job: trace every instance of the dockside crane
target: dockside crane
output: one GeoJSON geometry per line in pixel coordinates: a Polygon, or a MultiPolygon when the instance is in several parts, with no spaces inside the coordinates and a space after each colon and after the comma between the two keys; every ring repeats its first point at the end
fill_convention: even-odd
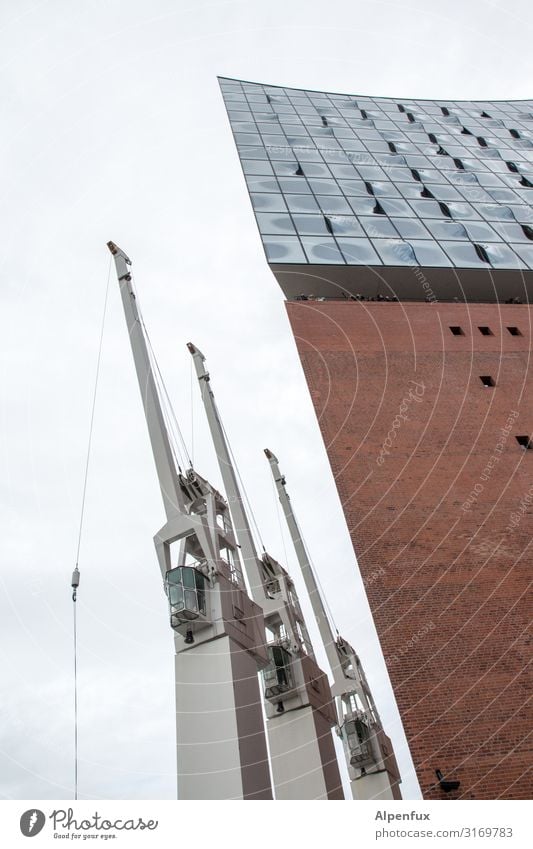
{"type": "Polygon", "coordinates": [[[210,429],[235,528],[252,597],[263,610],[267,634],[267,647],[270,663],[262,672],[268,740],[276,799],[340,799],[344,797],[331,728],[336,725],[335,709],[327,676],[319,667],[314,656],[294,584],[287,571],[265,551],[258,557],[229,444],[217,409],[203,353],[190,342],[188,346],[192,354],[210,429]]]}
{"type": "Polygon", "coordinates": [[[136,371],[167,520],[154,539],[169,608],[175,644],[176,716],[178,795],[179,799],[272,799],[272,791],[257,670],[269,668],[270,660],[265,643],[265,627],[262,609],[249,597],[244,581],[239,550],[226,499],[191,467],[183,471],[177,463],[160,394],[153,357],[150,352],[138,302],[134,293],[129,258],[112,241],[107,244],[114,259],[136,371]]]}
{"type": "Polygon", "coordinates": [[[337,728],[342,740],[349,772],[353,799],[401,799],[399,785],[401,781],[391,741],[384,731],[374,700],[358,655],[351,645],[339,635],[335,637],[291,503],[286,487],[285,477],[280,472],[278,460],[270,450],[265,449],[294,548],[331,669],[334,683],[332,689],[337,709],[337,728]]]}

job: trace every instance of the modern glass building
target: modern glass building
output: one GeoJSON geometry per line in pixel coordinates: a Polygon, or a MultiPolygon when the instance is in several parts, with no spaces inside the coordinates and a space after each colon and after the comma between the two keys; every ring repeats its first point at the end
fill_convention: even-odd
{"type": "Polygon", "coordinates": [[[533,374],[531,351],[533,256],[533,101],[484,102],[382,98],[292,89],[221,78],[220,83],[267,260],[286,297],[286,307],[334,475],[423,794],[427,798],[529,798],[533,757],[530,705],[531,540],[533,536],[533,374]]]}
{"type": "Polygon", "coordinates": [[[523,298],[533,264],[533,101],[494,102],[398,100],[290,89],[221,78],[220,83],[265,252],[287,296],[308,292],[309,283],[295,273],[294,265],[306,264],[332,266],[327,279],[313,281],[313,294],[333,297],[348,293],[420,300],[420,283],[402,272],[406,265],[431,269],[432,293],[439,299],[467,298],[477,300],[523,298]],[[454,270],[460,268],[464,272],[459,282],[454,270]]]}

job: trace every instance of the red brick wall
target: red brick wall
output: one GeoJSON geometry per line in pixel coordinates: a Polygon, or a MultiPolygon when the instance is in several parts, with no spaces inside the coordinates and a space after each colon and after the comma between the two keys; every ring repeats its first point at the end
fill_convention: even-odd
{"type": "Polygon", "coordinates": [[[444,798],[436,783],[435,768],[462,783],[450,798],[532,798],[533,730],[531,702],[531,595],[533,511],[533,452],[519,447],[515,434],[533,435],[533,416],[530,307],[425,303],[287,302],[287,310],[332,467],[424,797],[444,798]],[[479,376],[491,375],[497,386],[485,389],[479,376]],[[453,336],[449,326],[462,326],[465,335],[453,336]],[[517,326],[523,335],[511,336],[506,326],[517,326]],[[493,335],[483,336],[477,326],[490,326],[493,335]]]}

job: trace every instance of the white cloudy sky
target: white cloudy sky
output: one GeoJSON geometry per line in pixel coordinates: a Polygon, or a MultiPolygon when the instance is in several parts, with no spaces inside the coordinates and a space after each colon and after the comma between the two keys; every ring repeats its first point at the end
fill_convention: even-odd
{"type": "MultiPolygon", "coordinates": [[[[68,798],[72,791],[72,608],[69,585],[74,558],[99,325],[108,270],[107,239],[113,239],[131,255],[145,316],[186,438],[191,434],[190,357],[184,344],[192,339],[206,353],[216,395],[268,549],[282,559],[283,549],[265,445],[279,454],[295,507],[340,629],[358,648],[402,768],[404,797],[416,798],[418,791],[329,467],[286,318],[282,296],[264,260],[216,80],[217,74],[264,82],[361,94],[454,98],[521,98],[531,96],[531,10],[527,1],[364,0],[239,0],[89,0],[0,0],[0,89],[3,105],[0,206],[3,214],[1,279],[2,311],[0,656],[0,797],[5,798],[68,798]]],[[[80,566],[83,574],[78,607],[80,652],[80,796],[88,798],[171,798],[175,795],[173,646],[152,538],[164,518],[116,283],[112,277],[80,566]]],[[[198,470],[218,484],[219,476],[195,385],[193,389],[195,459],[198,470]]]]}

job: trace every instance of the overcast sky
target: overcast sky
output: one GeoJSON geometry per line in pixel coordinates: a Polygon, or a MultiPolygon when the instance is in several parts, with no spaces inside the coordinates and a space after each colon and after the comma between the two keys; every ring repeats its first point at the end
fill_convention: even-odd
{"type": "MultiPolygon", "coordinates": [[[[387,732],[392,736],[403,777],[403,798],[416,798],[419,793],[327,458],[285,313],[282,294],[266,265],[216,79],[216,74],[275,84],[360,94],[431,98],[531,98],[531,10],[527,0],[472,1],[282,0],[229,2],[193,0],[93,0],[89,2],[0,0],[0,62],[3,126],[1,137],[2,279],[2,428],[0,623],[1,636],[0,791],[1,798],[70,798],[73,785],[73,680],[71,574],[74,564],[99,327],[109,264],[106,240],[113,239],[131,256],[143,312],[187,441],[194,430],[194,460],[198,471],[220,487],[220,478],[191,371],[186,342],[192,340],[205,352],[216,397],[267,548],[280,559],[286,558],[265,446],[275,451],[338,627],[359,651],[387,732]]],[[[112,272],[80,563],[79,620],[80,798],[172,798],[175,794],[175,758],[173,640],[152,539],[164,516],[116,281],[112,272]]],[[[296,569],[286,534],[289,568],[296,569]]]]}

